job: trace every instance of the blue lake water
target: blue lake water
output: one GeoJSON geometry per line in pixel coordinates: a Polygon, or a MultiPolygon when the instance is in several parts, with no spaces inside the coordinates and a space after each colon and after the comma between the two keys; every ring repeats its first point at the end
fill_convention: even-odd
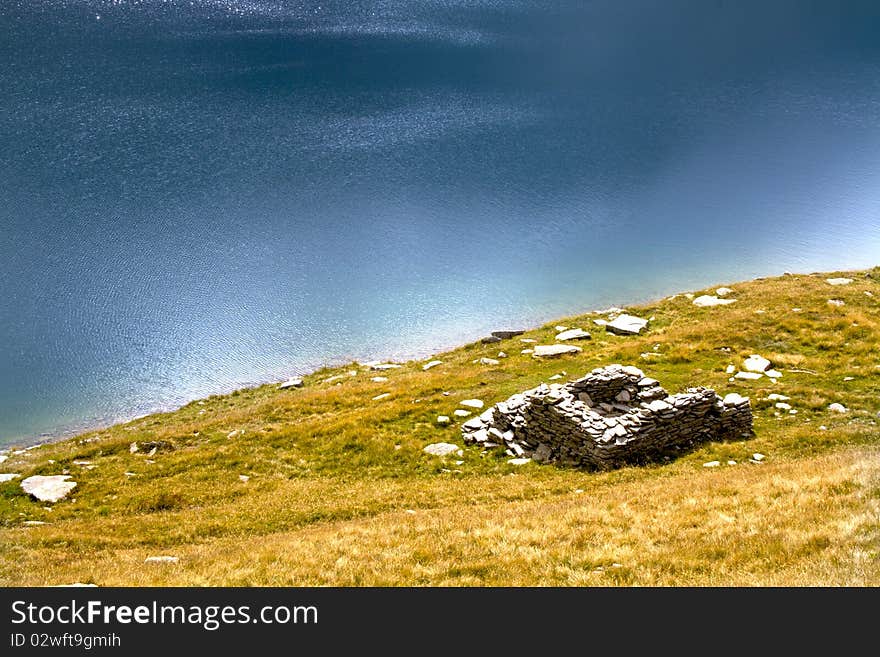
{"type": "Polygon", "coordinates": [[[418,357],[477,338],[495,328],[532,325],[567,314],[760,275],[873,266],[880,261],[880,4],[873,2],[608,0],[565,2],[419,0],[287,2],[276,0],[4,0],[0,5],[0,445],[38,439],[178,405],[192,399],[355,359],[418,357]]]}

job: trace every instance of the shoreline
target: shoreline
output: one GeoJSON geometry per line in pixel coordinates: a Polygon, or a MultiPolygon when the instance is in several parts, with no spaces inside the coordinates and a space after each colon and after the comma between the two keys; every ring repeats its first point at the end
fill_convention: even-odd
{"type": "MultiPolygon", "coordinates": [[[[195,397],[177,405],[172,405],[108,421],[75,428],[60,430],[56,433],[43,433],[36,436],[21,438],[0,447],[0,454],[8,453],[14,450],[27,450],[68,440],[93,432],[105,430],[118,425],[124,425],[149,416],[175,412],[190,404],[214,396],[226,396],[238,391],[258,389],[263,386],[282,383],[284,379],[273,379],[238,386],[225,390],[195,397]]],[[[429,359],[463,347],[481,339],[481,336],[466,342],[428,349],[423,356],[414,351],[404,353],[397,357],[380,358],[376,357],[369,360],[400,363],[429,359]]],[[[789,275],[812,275],[859,271],[863,269],[843,269],[807,272],[782,272],[776,275],[763,275],[731,282],[713,283],[707,287],[738,284],[789,275]]],[[[606,312],[602,310],[593,308],[588,310],[575,310],[564,315],[551,317],[544,320],[528,320],[519,323],[518,327],[527,331],[535,329],[544,324],[559,321],[565,317],[606,312]]],[[[318,366],[307,366],[307,370],[292,376],[301,377],[311,376],[324,369],[335,369],[358,361],[339,358],[318,366]]],[[[690,291],[669,291],[657,297],[634,300],[611,307],[630,308],[654,303],[675,295],[689,294],[690,291]]],[[[693,288],[699,290],[705,288],[693,288]]]]}

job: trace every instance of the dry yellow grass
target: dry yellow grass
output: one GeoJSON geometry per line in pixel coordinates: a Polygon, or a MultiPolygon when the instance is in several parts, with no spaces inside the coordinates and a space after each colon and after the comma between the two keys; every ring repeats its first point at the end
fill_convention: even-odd
{"type": "MultiPolygon", "coordinates": [[[[721,308],[697,309],[683,295],[630,310],[655,318],[647,335],[627,338],[597,332],[579,355],[545,363],[519,354],[518,338],[499,345],[471,344],[439,357],[445,363],[424,373],[417,362],[387,374],[388,383],[374,383],[365,371],[327,384],[322,380],[354,368],[350,365],[313,374],[304,389],[281,392],[270,386],[241,391],[11,457],[0,469],[26,476],[71,470],[79,484],[74,496],[48,510],[23,494],[15,481],[0,485],[0,584],[34,586],[82,581],[106,585],[428,585],[855,586],[880,584],[880,444],[876,425],[880,401],[880,271],[848,273],[857,282],[837,289],[823,283],[828,275],[792,276],[735,284],[737,303],[721,308]],[[507,464],[505,455],[466,448],[461,464],[422,453],[428,442],[461,441],[457,427],[437,427],[435,416],[450,413],[461,399],[477,396],[490,404],[563,370],[571,378],[611,361],[638,364],[673,392],[697,383],[750,395],[755,413],[756,437],[750,441],[709,444],[669,464],[594,473],[530,464],[519,468],[507,464]],[[779,383],[730,381],[723,369],[752,353],[767,355],[784,374],[779,383]],[[150,458],[128,450],[134,441],[167,441],[169,448],[150,458]],[[798,414],[779,413],[765,396],[772,391],[789,395],[798,414]],[[495,367],[471,362],[502,349],[512,355],[495,367]],[[178,564],[144,564],[150,555],[177,555],[178,564]],[[834,400],[851,410],[843,416],[826,411],[834,400]],[[761,464],[747,462],[753,451],[768,455],[761,464]],[[74,465],[73,460],[91,460],[94,470],[74,465]],[[831,297],[845,299],[843,308],[826,304],[831,297]],[[708,460],[721,460],[721,468],[701,467],[708,460]],[[379,392],[392,393],[386,400],[372,401],[379,392]],[[29,519],[49,524],[27,527],[29,519]]],[[[554,321],[523,337],[552,340],[554,321]]],[[[561,324],[589,326],[593,315],[562,319],[561,324]]]]}

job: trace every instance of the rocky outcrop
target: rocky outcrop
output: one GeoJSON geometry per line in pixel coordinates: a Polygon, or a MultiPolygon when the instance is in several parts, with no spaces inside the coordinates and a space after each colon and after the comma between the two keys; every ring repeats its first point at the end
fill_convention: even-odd
{"type": "Polygon", "coordinates": [[[635,367],[613,365],[594,370],[587,376],[564,385],[546,384],[513,396],[463,424],[462,431],[465,442],[490,447],[505,446],[513,456],[592,469],[607,470],[627,464],[645,463],[687,451],[699,444],[711,440],[737,439],[752,436],[752,416],[749,399],[733,393],[722,399],[713,390],[702,387],[689,389],[684,393],[670,395],[654,380],[635,367]]]}

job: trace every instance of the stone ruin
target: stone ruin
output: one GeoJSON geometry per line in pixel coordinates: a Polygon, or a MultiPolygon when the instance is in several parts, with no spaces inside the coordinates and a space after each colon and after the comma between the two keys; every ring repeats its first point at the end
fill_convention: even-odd
{"type": "Polygon", "coordinates": [[[633,366],[612,365],[596,369],[586,376],[566,384],[542,384],[536,388],[512,396],[461,425],[465,442],[486,447],[506,447],[510,455],[598,470],[608,470],[628,464],[641,464],[681,454],[704,442],[748,438],[753,436],[750,400],[733,392],[722,399],[712,390],[704,387],[690,388],[684,393],[669,395],[658,383],[633,366]]]}

